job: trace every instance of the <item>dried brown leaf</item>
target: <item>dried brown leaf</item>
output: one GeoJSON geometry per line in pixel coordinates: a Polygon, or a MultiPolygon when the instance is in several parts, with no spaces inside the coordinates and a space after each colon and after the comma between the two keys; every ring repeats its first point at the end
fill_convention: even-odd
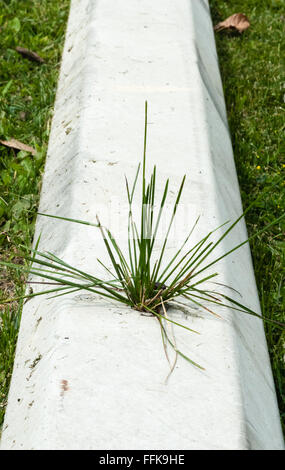
{"type": "Polygon", "coordinates": [[[33,148],[17,140],[12,138],[12,139],[6,141],[2,140],[0,140],[0,143],[5,146],[8,147],[12,148],[16,150],[22,150],[28,152],[29,152],[33,155],[37,154],[36,153],[36,150],[33,148]]]}
{"type": "Polygon", "coordinates": [[[249,28],[250,24],[249,20],[245,14],[241,13],[237,13],[232,15],[225,20],[221,22],[214,26],[214,30],[217,32],[224,30],[228,30],[235,31],[239,32],[240,34],[248,28],[249,28]]]}
{"type": "Polygon", "coordinates": [[[44,61],[39,55],[32,51],[22,47],[18,46],[17,45],[16,50],[17,52],[22,55],[22,57],[26,58],[30,60],[41,64],[45,62],[44,61]]]}

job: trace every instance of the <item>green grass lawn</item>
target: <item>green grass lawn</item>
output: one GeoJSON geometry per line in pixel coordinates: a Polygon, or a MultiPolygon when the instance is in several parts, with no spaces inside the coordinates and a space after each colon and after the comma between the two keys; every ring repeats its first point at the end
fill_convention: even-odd
{"type": "MultiPolygon", "coordinates": [[[[10,0],[0,0],[1,63],[0,78],[0,140],[16,139],[37,149],[35,156],[23,151],[17,153],[0,145],[0,259],[19,261],[19,245],[31,243],[51,120],[69,4],[69,0],[10,0]],[[39,54],[46,62],[41,65],[24,59],[14,50],[19,45],[39,54]]],[[[248,206],[262,190],[275,182],[275,189],[266,195],[250,213],[246,219],[250,235],[284,212],[285,186],[279,179],[285,171],[284,151],[282,159],[281,145],[284,140],[284,80],[282,76],[281,55],[284,48],[284,33],[285,19],[282,0],[243,0],[238,1],[210,0],[214,24],[234,13],[243,12],[250,18],[251,26],[243,35],[230,36],[221,32],[216,35],[217,45],[238,174],[244,207],[248,206]]],[[[285,322],[284,303],[284,243],[281,226],[274,226],[271,230],[255,239],[251,247],[262,308],[266,315],[285,322]]],[[[0,427],[3,420],[22,305],[15,302],[8,308],[0,305],[0,427]]],[[[285,423],[284,386],[284,335],[279,328],[266,324],[266,332],[281,414],[285,423]]],[[[19,294],[23,287],[23,279],[14,272],[0,271],[0,298],[19,294]]]]}
{"type": "MultiPolygon", "coordinates": [[[[20,243],[30,245],[34,229],[35,214],[38,202],[43,168],[48,140],[63,44],[69,5],[69,0],[0,0],[0,32],[1,36],[0,53],[1,68],[0,73],[0,140],[16,139],[36,149],[35,157],[24,151],[18,152],[0,145],[0,258],[17,262],[20,243]],[[14,49],[18,46],[33,50],[46,61],[41,65],[24,58],[14,49]]],[[[12,367],[22,305],[16,302],[8,307],[0,306],[0,428],[3,420],[12,367]]],[[[0,269],[0,298],[18,294],[22,291],[23,281],[20,275],[0,269]]]]}
{"type": "MultiPolygon", "coordinates": [[[[251,22],[250,28],[241,35],[231,35],[221,32],[216,34],[216,41],[237,170],[244,208],[248,206],[263,189],[275,183],[275,188],[266,195],[246,218],[249,235],[284,213],[285,199],[284,105],[285,90],[284,85],[284,64],[285,28],[284,0],[240,0],[236,1],[210,0],[214,25],[235,13],[245,13],[251,22]]],[[[285,254],[284,224],[274,227],[251,243],[251,248],[260,299],[264,315],[285,322],[284,300],[285,254]]],[[[284,354],[285,332],[267,323],[265,327],[283,426],[285,422],[285,379],[284,354]]]]}

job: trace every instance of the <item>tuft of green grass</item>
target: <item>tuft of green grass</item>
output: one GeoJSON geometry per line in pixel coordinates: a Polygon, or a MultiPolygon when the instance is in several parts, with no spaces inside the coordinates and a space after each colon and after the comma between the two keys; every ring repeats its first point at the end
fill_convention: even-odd
{"type": "MultiPolygon", "coordinates": [[[[249,236],[285,212],[285,187],[284,182],[285,166],[284,129],[284,67],[285,27],[284,4],[283,0],[237,0],[230,2],[223,0],[209,0],[214,25],[234,13],[241,12],[247,15],[251,23],[250,28],[241,35],[216,33],[216,42],[226,102],[229,123],[242,198],[244,206],[249,205],[263,189],[275,182],[279,182],[259,200],[255,208],[246,216],[246,220],[249,236]]],[[[250,242],[256,278],[262,309],[266,316],[284,322],[285,318],[285,291],[284,287],[285,269],[285,244],[284,239],[285,227],[283,221],[264,232],[250,242]]],[[[265,329],[284,432],[285,432],[285,392],[284,355],[285,333],[273,324],[265,323],[265,329]]]]}
{"type": "MultiPolygon", "coordinates": [[[[41,181],[47,147],[61,55],[69,5],[69,0],[24,0],[0,0],[0,32],[1,36],[0,53],[1,66],[0,75],[0,140],[16,139],[36,149],[35,157],[29,152],[13,150],[0,144],[0,259],[16,263],[21,262],[19,258],[19,246],[23,244],[30,247],[34,231],[35,216],[38,204],[41,181]],[[41,65],[23,58],[16,50],[17,45],[38,53],[45,61],[41,65]]],[[[21,310],[19,302],[15,302],[8,308],[0,304],[0,428],[3,421],[5,406],[13,362],[15,346],[21,310]]],[[[6,295],[19,296],[23,290],[24,276],[16,271],[2,268],[0,275],[0,298],[6,295]]]]}
{"type": "MultiPolygon", "coordinates": [[[[155,165],[148,182],[146,176],[147,112],[147,102],[145,102],[145,113],[144,146],[143,152],[140,225],[134,220],[132,206],[140,169],[139,164],[132,187],[126,177],[126,187],[129,206],[128,225],[128,252],[124,254],[112,233],[100,223],[98,216],[96,223],[47,214],[37,213],[40,215],[95,227],[100,230],[112,267],[112,271],[98,260],[108,273],[110,280],[104,280],[71,265],[49,252],[43,252],[38,249],[40,237],[34,249],[23,247],[27,254],[24,259],[29,266],[0,261],[0,265],[38,277],[40,281],[28,281],[55,286],[39,292],[20,296],[20,300],[46,294],[56,297],[83,290],[98,294],[105,298],[114,300],[141,312],[146,312],[157,318],[160,326],[165,353],[168,360],[167,348],[169,344],[176,353],[198,368],[204,369],[178,349],[175,340],[168,335],[166,324],[171,323],[194,333],[198,332],[172,320],[167,314],[168,306],[179,304],[186,306],[185,301],[189,301],[211,314],[220,317],[212,308],[227,308],[262,318],[260,315],[223,292],[209,289],[206,283],[217,276],[218,272],[212,272],[212,267],[224,258],[248,242],[249,240],[243,241],[222,255],[216,256],[216,248],[252,207],[256,201],[215,240],[212,236],[214,232],[230,222],[226,222],[204,236],[198,243],[189,247],[189,239],[198,222],[198,217],[189,233],[170,261],[165,265],[164,258],[169,236],[181,198],[186,176],[182,179],[173,208],[168,226],[158,255],[154,255],[157,234],[164,210],[169,188],[169,180],[166,181],[161,201],[156,209],[156,182],[157,174],[155,165]],[[211,309],[204,304],[212,304],[211,309]]],[[[284,218],[285,214],[251,236],[254,239],[284,218]]],[[[273,319],[265,319],[281,327],[285,325],[273,319]]],[[[226,286],[234,291],[234,286],[226,286]]],[[[5,303],[16,299],[7,299],[5,303]]]]}

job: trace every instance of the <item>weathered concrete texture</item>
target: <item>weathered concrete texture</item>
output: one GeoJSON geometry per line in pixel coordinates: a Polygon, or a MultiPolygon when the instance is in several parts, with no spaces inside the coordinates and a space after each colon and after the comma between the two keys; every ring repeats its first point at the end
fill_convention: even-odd
{"type": "MultiPolygon", "coordinates": [[[[180,349],[206,368],[206,372],[199,371],[180,358],[168,384],[163,383],[169,370],[163,350],[158,322],[139,313],[85,294],[49,299],[39,297],[25,303],[2,441],[2,449],[283,449],[283,443],[274,388],[262,322],[258,319],[230,310],[218,311],[224,318],[220,320],[200,309],[187,316],[179,310],[168,313],[201,333],[200,337],[175,327],[176,339],[180,349]]],[[[165,178],[171,176],[171,189],[176,191],[185,172],[187,179],[182,201],[192,222],[201,213],[200,225],[191,237],[194,244],[210,230],[229,219],[234,220],[242,210],[227,121],[210,14],[207,1],[197,0],[73,0],[67,33],[40,205],[42,212],[94,221],[96,213],[109,225],[109,210],[112,206],[112,218],[123,219],[118,203],[126,202],[124,173],[132,180],[142,155],[145,99],[149,104],[148,147],[148,165],[157,164],[160,193],[165,178]]],[[[109,265],[104,246],[96,229],[39,217],[36,234],[42,232],[41,247],[92,273],[101,271],[96,260],[98,256],[109,265]]],[[[219,281],[234,286],[242,295],[242,301],[254,310],[260,311],[249,248],[246,246],[212,269],[221,273],[219,281]]],[[[219,252],[224,252],[247,237],[244,223],[240,223],[229,238],[224,240],[219,252]]],[[[180,216],[177,233],[182,240],[187,230],[180,216]]],[[[166,254],[166,260],[179,244],[173,238],[166,254]]],[[[126,247],[126,231],[119,236],[122,246],[126,247]]]]}

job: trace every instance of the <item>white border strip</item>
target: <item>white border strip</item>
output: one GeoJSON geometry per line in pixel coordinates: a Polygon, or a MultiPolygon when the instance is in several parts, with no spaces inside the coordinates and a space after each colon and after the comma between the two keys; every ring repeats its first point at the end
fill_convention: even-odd
{"type": "MultiPolygon", "coordinates": [[[[161,342],[159,325],[155,319],[142,316],[137,312],[84,294],[50,299],[39,297],[28,301],[24,307],[2,440],[2,449],[282,449],[283,443],[276,398],[262,323],[259,319],[225,310],[221,321],[196,309],[188,318],[182,311],[171,312],[173,316],[201,332],[199,337],[177,328],[175,332],[180,348],[205,367],[207,372],[201,372],[180,359],[167,385],[163,382],[169,370],[161,342]]],[[[107,224],[109,212],[120,221],[125,200],[124,173],[132,179],[141,158],[145,99],[149,102],[148,165],[157,164],[160,190],[166,177],[171,176],[171,189],[176,191],[183,174],[188,174],[182,201],[192,222],[201,213],[199,228],[193,235],[193,243],[214,227],[241,214],[242,209],[227,122],[208,1],[202,0],[115,0],[73,0],[71,8],[40,204],[40,211],[93,221],[97,212],[107,224]]],[[[42,232],[41,247],[91,272],[98,272],[97,256],[107,260],[102,242],[95,229],[38,217],[37,235],[42,232]]],[[[250,308],[258,310],[259,306],[249,248],[245,246],[218,266],[222,281],[237,288],[250,308]]],[[[223,252],[246,238],[245,224],[241,223],[221,248],[223,252]]],[[[166,256],[170,256],[178,242],[173,239],[166,256]]],[[[185,233],[182,217],[178,232],[185,233]]],[[[122,245],[126,243],[124,236],[120,235],[122,245]]]]}

